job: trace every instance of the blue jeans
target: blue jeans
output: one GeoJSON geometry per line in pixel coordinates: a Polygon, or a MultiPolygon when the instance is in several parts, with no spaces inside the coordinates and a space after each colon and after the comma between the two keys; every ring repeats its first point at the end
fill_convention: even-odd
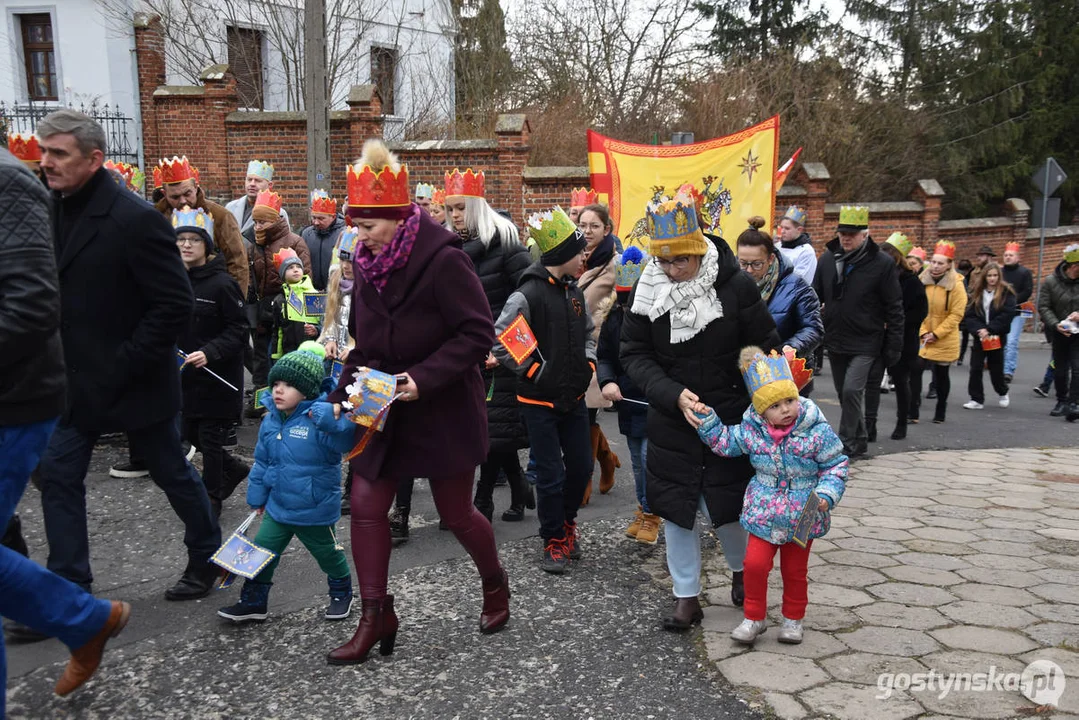
{"type": "Polygon", "coordinates": [[[1012,319],[1004,350],[1004,374],[1013,376],[1017,368],[1019,348],[1022,330],[1026,320],[1020,313],[1012,319]]]}
{"type": "MultiPolygon", "coordinates": [[[[664,523],[668,567],[673,581],[673,593],[676,598],[697,597],[701,591],[701,572],[702,568],[700,536],[696,519],[693,529],[685,529],[670,521],[664,523]]],[[[737,520],[720,526],[715,529],[729,568],[735,572],[743,571],[745,554],[748,541],[748,534],[737,520]]],[[[712,524],[703,496],[699,499],[699,510],[708,524],[712,524]]]]}
{"type": "MultiPolygon", "coordinates": [[[[92,584],[86,511],[85,480],[98,433],[82,431],[70,425],[58,425],[40,463],[42,505],[49,548],[47,568],[88,590],[92,584]]],[[[191,565],[206,563],[221,544],[221,535],[216,516],[212,511],[206,489],[197,471],[187,462],[181,448],[178,424],[174,418],[127,432],[133,453],[144,459],[152,479],[165,493],[174,511],[185,526],[185,540],[191,565]]]]}
{"type": "MultiPolygon", "coordinates": [[[[108,601],[96,599],[80,587],[51,572],[7,547],[0,546],[0,615],[26,625],[35,630],[58,638],[70,648],[75,649],[87,643],[106,624],[112,607],[108,601]]],[[[54,419],[29,425],[0,427],[0,504],[0,527],[6,527],[45,448],[56,423],[54,419]]],[[[6,656],[0,634],[0,679],[6,683],[6,656]]],[[[5,694],[0,691],[0,718],[5,717],[5,694]]]]}
{"type": "Polygon", "coordinates": [[[520,412],[528,430],[529,437],[536,461],[536,480],[537,512],[540,522],[540,536],[545,541],[564,538],[564,524],[574,522],[590,476],[592,462],[590,428],[586,405],[582,398],[574,409],[564,414],[547,407],[520,404],[520,412]]]}
{"type": "Polygon", "coordinates": [[[646,495],[646,468],[647,446],[647,437],[638,437],[626,436],[627,444],[629,448],[631,461],[635,482],[635,490],[638,501],[644,513],[650,513],[646,495]]]}

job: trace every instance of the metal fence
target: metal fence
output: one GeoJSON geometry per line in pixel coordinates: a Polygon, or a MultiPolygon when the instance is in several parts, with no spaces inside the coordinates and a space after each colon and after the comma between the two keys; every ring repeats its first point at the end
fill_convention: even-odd
{"type": "MultiPolygon", "coordinates": [[[[107,157],[111,159],[137,165],[139,161],[138,152],[139,136],[135,120],[125,114],[117,107],[108,104],[100,105],[93,103],[88,106],[83,104],[66,106],[87,115],[99,123],[105,131],[108,149],[107,157]]],[[[6,126],[6,132],[34,133],[39,121],[59,107],[54,105],[29,104],[23,105],[9,105],[0,100],[0,125],[6,126]]]]}

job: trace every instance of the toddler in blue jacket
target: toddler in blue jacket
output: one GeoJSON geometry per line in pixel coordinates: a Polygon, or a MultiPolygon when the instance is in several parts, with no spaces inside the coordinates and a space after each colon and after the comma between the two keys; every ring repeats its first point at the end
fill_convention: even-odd
{"type": "Polygon", "coordinates": [[[274,409],[263,418],[255,451],[255,463],[248,477],[247,502],[263,516],[254,543],[278,554],[255,578],[244,583],[238,603],[217,611],[221,617],[238,622],[266,620],[269,589],[280,555],[296,535],[328,576],[330,602],[324,618],[337,621],[349,617],[354,598],[349,567],[343,548],[337,542],[334,527],[340,517],[341,499],[340,466],[342,455],[353,447],[356,426],[344,416],[337,419],[321,388],[325,377],[322,347],[314,342],[305,342],[300,349],[284,355],[271,369],[262,401],[265,407],[274,409]]]}
{"type": "Polygon", "coordinates": [[[812,539],[826,535],[830,525],[830,511],[843,495],[849,464],[840,440],[812,399],[800,398],[796,374],[803,386],[812,373],[796,362],[798,373],[793,372],[787,358],[773,353],[767,356],[756,346],[743,349],[739,362],[752,400],[739,425],[724,426],[711,408],[699,408],[697,416],[703,419],[697,433],[715,454],[730,457],[748,455],[755,470],[744,497],[740,523],[750,533],[744,564],[744,620],[731,634],[733,640],[751,645],[766,629],[767,583],[777,550],[780,554],[783,584],[782,625],[777,640],[795,645],[803,640],[802,622],[808,601],[807,568],[812,539]],[[809,499],[815,491],[819,506],[810,509],[812,522],[804,546],[794,541],[796,527],[809,499]]]}

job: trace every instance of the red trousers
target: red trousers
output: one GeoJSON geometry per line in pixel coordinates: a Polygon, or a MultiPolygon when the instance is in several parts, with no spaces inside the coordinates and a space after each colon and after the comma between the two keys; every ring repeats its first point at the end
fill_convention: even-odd
{"type": "Polygon", "coordinates": [[[781,545],[774,545],[750,533],[744,563],[744,616],[751,621],[764,620],[766,616],[768,578],[773,566],[775,553],[779,551],[783,586],[782,615],[791,620],[803,620],[808,602],[807,589],[808,585],[807,574],[808,562],[812,541],[803,548],[792,542],[781,545]]]}
{"type": "MultiPolygon", "coordinates": [[[[397,489],[397,481],[390,478],[370,480],[354,474],[351,498],[351,549],[357,573],[360,593],[363,600],[381,599],[386,596],[391,544],[388,514],[397,489]]],[[[473,472],[456,476],[431,478],[429,482],[436,507],[442,519],[472,558],[482,578],[499,576],[501,569],[493,532],[490,523],[474,506],[472,500],[473,472]]]]}

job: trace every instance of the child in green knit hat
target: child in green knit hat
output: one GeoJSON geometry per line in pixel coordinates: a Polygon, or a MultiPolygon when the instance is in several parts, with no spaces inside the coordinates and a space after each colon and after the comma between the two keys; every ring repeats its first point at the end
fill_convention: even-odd
{"type": "Polygon", "coordinates": [[[340,517],[341,498],[340,467],[342,455],[353,447],[356,426],[344,416],[335,420],[332,404],[326,403],[322,346],[310,340],[281,358],[272,368],[267,379],[271,388],[263,393],[263,406],[273,409],[263,418],[255,451],[255,462],[248,478],[247,503],[263,516],[254,542],[278,555],[254,579],[245,581],[238,604],[217,611],[221,617],[238,622],[266,620],[268,595],[279,559],[294,535],[298,537],[328,576],[330,603],[324,614],[327,620],[347,619],[351,611],[353,595],[349,564],[335,534],[335,525],[340,517]]]}

